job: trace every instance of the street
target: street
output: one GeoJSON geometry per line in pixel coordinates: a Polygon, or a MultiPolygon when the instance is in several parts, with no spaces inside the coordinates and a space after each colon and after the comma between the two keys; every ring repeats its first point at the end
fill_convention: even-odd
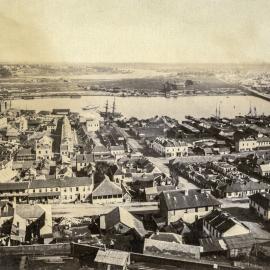
{"type": "Polygon", "coordinates": [[[108,213],[116,207],[120,206],[126,209],[132,213],[139,213],[158,212],[159,210],[157,202],[135,202],[131,203],[125,203],[105,204],[107,205],[99,204],[91,204],[87,203],[77,204],[52,204],[52,217],[74,217],[93,216],[102,215],[108,213]]]}

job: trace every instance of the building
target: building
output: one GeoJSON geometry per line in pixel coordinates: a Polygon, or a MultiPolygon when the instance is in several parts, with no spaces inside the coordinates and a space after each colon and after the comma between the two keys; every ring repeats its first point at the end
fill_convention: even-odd
{"type": "Polygon", "coordinates": [[[18,173],[16,170],[13,170],[13,161],[11,160],[5,160],[0,162],[0,183],[4,183],[8,182],[16,177],[18,173]]]}
{"type": "Polygon", "coordinates": [[[95,269],[102,270],[126,270],[128,266],[130,263],[130,254],[127,252],[123,251],[106,249],[104,250],[99,249],[96,256],[94,261],[96,265],[95,269]]]}
{"type": "Polygon", "coordinates": [[[115,157],[115,158],[119,158],[125,155],[125,149],[124,145],[112,145],[114,146],[110,146],[110,149],[111,155],[115,157]]]}
{"type": "Polygon", "coordinates": [[[21,132],[25,132],[28,128],[28,121],[24,116],[20,116],[17,122],[18,126],[18,130],[21,132]]]}
{"type": "Polygon", "coordinates": [[[58,120],[57,119],[53,119],[50,123],[48,123],[47,127],[47,131],[50,133],[52,133],[56,131],[57,127],[58,120]]]}
{"type": "Polygon", "coordinates": [[[9,126],[7,127],[6,136],[8,141],[14,143],[18,143],[19,141],[19,133],[17,129],[11,126],[9,126]]]}
{"type": "Polygon", "coordinates": [[[98,119],[92,118],[87,118],[86,121],[86,128],[87,132],[95,132],[99,130],[100,128],[100,123],[98,119]]]}
{"type": "Polygon", "coordinates": [[[24,243],[42,243],[46,244],[50,243],[53,239],[52,230],[52,222],[51,205],[16,205],[13,218],[10,236],[11,243],[16,245],[24,243]]]}
{"type": "Polygon", "coordinates": [[[131,231],[135,233],[135,235],[141,239],[143,239],[147,233],[142,222],[137,218],[130,213],[125,209],[121,207],[118,207],[106,214],[101,216],[100,219],[100,229],[108,232],[109,231],[119,234],[125,234],[131,231]]]}
{"type": "Polygon", "coordinates": [[[7,118],[3,116],[1,116],[0,119],[0,129],[2,129],[7,128],[8,124],[7,123],[7,118]]]}
{"type": "Polygon", "coordinates": [[[270,147],[270,138],[265,136],[260,136],[260,135],[257,137],[253,137],[251,136],[246,138],[242,138],[236,141],[235,146],[236,151],[238,152],[242,152],[258,150],[269,149],[270,147]]]}
{"type": "Polygon", "coordinates": [[[230,215],[230,214],[219,209],[215,209],[210,213],[203,218],[203,231],[208,235],[212,237],[217,238],[236,236],[240,235],[249,234],[250,232],[249,228],[234,217],[230,215]]]}
{"type": "Polygon", "coordinates": [[[95,204],[112,203],[116,203],[123,202],[123,193],[122,188],[121,188],[116,184],[115,183],[110,181],[110,180],[106,175],[105,178],[94,190],[92,194],[92,203],[95,204]]]}
{"type": "Polygon", "coordinates": [[[29,182],[10,182],[8,183],[0,183],[0,199],[2,200],[6,200],[13,201],[19,203],[23,203],[23,202],[27,203],[28,197],[28,190],[29,182]]]}
{"type": "Polygon", "coordinates": [[[32,161],[36,160],[36,156],[32,149],[33,148],[23,148],[19,150],[16,155],[16,161],[32,161]]]}
{"type": "Polygon", "coordinates": [[[186,222],[190,223],[195,222],[196,218],[200,218],[206,215],[216,208],[220,207],[221,203],[213,196],[207,193],[200,190],[187,190],[183,191],[177,190],[173,190],[169,191],[163,191],[160,195],[160,209],[161,215],[165,218],[167,225],[180,219],[186,222]]]}
{"type": "Polygon", "coordinates": [[[263,219],[268,221],[269,219],[270,221],[270,194],[265,192],[261,193],[257,193],[250,196],[249,197],[249,203],[250,209],[251,209],[256,212],[257,215],[263,219]]]}
{"type": "Polygon", "coordinates": [[[225,175],[228,173],[232,172],[237,171],[237,168],[235,166],[228,164],[230,163],[224,162],[212,162],[212,166],[214,170],[225,175]]]}
{"type": "Polygon", "coordinates": [[[54,155],[53,152],[52,148],[53,144],[53,139],[50,137],[46,135],[36,139],[35,142],[36,160],[38,161],[46,159],[48,160],[52,160],[54,155]]]}
{"type": "Polygon", "coordinates": [[[151,145],[152,149],[156,152],[162,156],[167,157],[187,156],[188,154],[188,147],[187,143],[174,140],[167,139],[162,137],[157,137],[153,142],[151,145]]]}
{"type": "Polygon", "coordinates": [[[244,257],[249,256],[256,242],[252,234],[245,234],[241,235],[223,238],[227,248],[227,257],[231,258],[240,257],[244,257]]]}
{"type": "Polygon", "coordinates": [[[89,197],[92,192],[93,188],[93,177],[66,177],[62,179],[46,180],[35,180],[31,181],[29,187],[28,192],[28,196],[29,202],[34,203],[68,203],[78,201],[85,202],[83,201],[88,201],[89,197]]]}
{"type": "Polygon", "coordinates": [[[235,145],[235,149],[237,152],[241,152],[252,151],[256,150],[257,146],[257,139],[253,137],[250,137],[246,138],[242,138],[236,141],[235,145]]]}
{"type": "Polygon", "coordinates": [[[257,139],[257,146],[258,150],[263,149],[269,149],[270,147],[270,138],[268,137],[262,136],[258,138],[257,139]]]}
{"type": "Polygon", "coordinates": [[[259,174],[263,177],[270,177],[270,163],[266,163],[268,164],[260,164],[259,167],[259,174]]]}
{"type": "Polygon", "coordinates": [[[0,103],[0,113],[5,112],[11,109],[11,100],[2,100],[1,98],[0,103]]]}
{"type": "Polygon", "coordinates": [[[90,200],[90,196],[92,193],[94,184],[93,181],[93,176],[89,177],[77,177],[67,178],[61,179],[61,202],[65,203],[79,201],[83,202],[88,201],[90,200]]]}
{"type": "Polygon", "coordinates": [[[111,157],[111,153],[110,152],[105,146],[101,145],[95,145],[95,146],[92,151],[92,153],[94,157],[95,160],[98,160],[99,159],[111,157]]]}
{"type": "Polygon", "coordinates": [[[234,183],[230,185],[226,185],[222,187],[219,188],[221,197],[228,198],[245,198],[250,195],[257,193],[268,191],[270,187],[268,184],[261,182],[261,183],[250,181],[245,184],[238,183],[234,183]]]}
{"type": "Polygon", "coordinates": [[[170,190],[174,190],[176,189],[175,186],[171,185],[164,185],[162,186],[157,186],[145,188],[144,191],[145,196],[145,200],[149,202],[152,201],[158,200],[158,198],[161,193],[161,192],[170,190]]]}
{"type": "Polygon", "coordinates": [[[157,240],[149,238],[146,238],[144,242],[144,247],[143,254],[151,256],[155,256],[168,258],[173,259],[178,259],[179,257],[184,258],[200,259],[200,254],[202,250],[201,246],[188,245],[180,243],[174,242],[165,241],[157,240]]]}
{"type": "Polygon", "coordinates": [[[14,213],[14,211],[13,204],[11,202],[7,201],[0,201],[0,229],[2,225],[2,224],[9,220],[13,217],[14,213]]]}
{"type": "Polygon", "coordinates": [[[60,153],[61,157],[64,156],[70,157],[73,155],[74,147],[74,141],[73,132],[68,118],[66,117],[68,116],[64,116],[64,117],[62,120],[61,136],[60,153]]]}
{"type": "Polygon", "coordinates": [[[93,154],[77,154],[76,157],[76,168],[77,172],[79,172],[83,170],[83,169],[87,167],[92,166],[94,167],[95,165],[94,158],[93,154]]]}

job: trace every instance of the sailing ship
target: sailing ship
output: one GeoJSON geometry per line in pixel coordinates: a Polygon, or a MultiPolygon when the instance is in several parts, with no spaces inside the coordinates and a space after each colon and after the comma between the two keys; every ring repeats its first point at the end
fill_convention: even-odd
{"type": "Polygon", "coordinates": [[[99,112],[102,117],[106,119],[111,119],[118,118],[122,117],[122,114],[120,112],[116,112],[116,108],[115,97],[114,99],[112,108],[112,112],[109,112],[109,107],[108,100],[106,101],[105,110],[106,111],[101,111],[99,112]]]}

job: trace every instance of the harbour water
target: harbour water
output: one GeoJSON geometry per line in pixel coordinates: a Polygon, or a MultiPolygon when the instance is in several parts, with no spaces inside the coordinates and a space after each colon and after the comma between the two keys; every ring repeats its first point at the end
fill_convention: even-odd
{"type": "MultiPolygon", "coordinates": [[[[270,105],[268,101],[252,96],[186,96],[184,97],[169,98],[161,97],[116,97],[116,110],[122,113],[126,117],[148,118],[158,115],[167,115],[181,121],[185,118],[186,115],[191,115],[195,117],[208,117],[216,114],[216,108],[220,107],[221,117],[233,117],[239,115],[244,115],[248,113],[250,109],[256,107],[257,114],[270,114],[270,105]]],[[[34,109],[38,111],[43,110],[51,110],[55,108],[68,108],[75,112],[79,112],[83,114],[88,114],[92,112],[82,110],[82,108],[88,105],[93,106],[99,106],[99,110],[103,110],[107,99],[109,103],[109,110],[111,110],[114,98],[113,96],[84,96],[78,99],[64,98],[49,98],[26,100],[14,100],[12,104],[12,108],[25,109],[34,109]]]]}

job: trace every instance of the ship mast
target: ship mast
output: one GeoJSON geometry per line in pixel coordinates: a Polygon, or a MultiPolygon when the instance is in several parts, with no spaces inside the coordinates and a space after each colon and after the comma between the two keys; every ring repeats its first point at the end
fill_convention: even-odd
{"type": "Polygon", "coordinates": [[[108,100],[106,101],[105,110],[105,116],[107,119],[108,113],[108,100]]]}
{"type": "Polygon", "coordinates": [[[114,98],[112,110],[112,116],[114,117],[116,107],[115,102],[115,96],[114,98]]]}

